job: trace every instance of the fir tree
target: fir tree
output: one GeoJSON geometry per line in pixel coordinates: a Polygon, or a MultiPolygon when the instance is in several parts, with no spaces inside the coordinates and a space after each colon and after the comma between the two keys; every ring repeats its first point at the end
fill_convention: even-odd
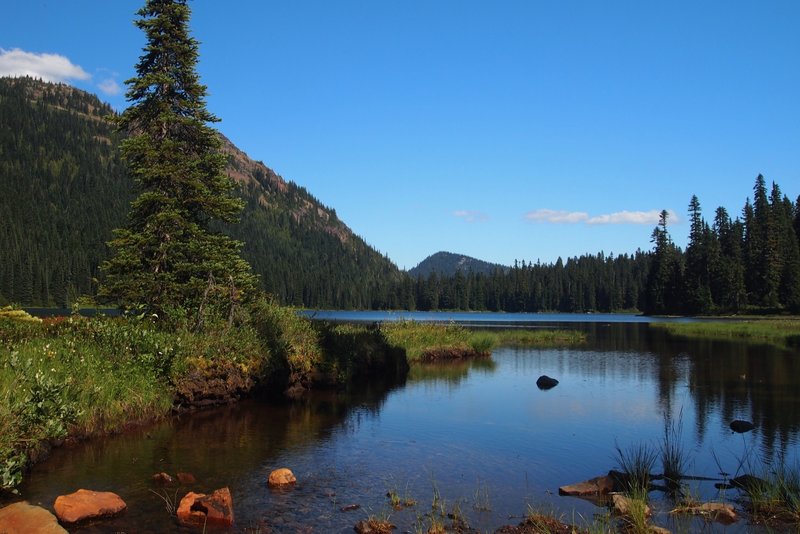
{"type": "Polygon", "coordinates": [[[226,161],[217,132],[207,124],[219,120],[205,109],[206,88],[200,83],[196,68],[199,43],[190,36],[188,26],[190,11],[185,0],[147,0],[135,23],[146,35],[148,43],[136,67],[137,76],[127,81],[127,99],[131,104],[118,119],[118,127],[130,135],[121,145],[121,152],[141,193],[132,203],[127,224],[109,244],[117,253],[104,267],[106,278],[102,294],[114,299],[126,308],[139,307],[166,320],[184,322],[199,328],[209,313],[231,318],[235,308],[256,283],[249,266],[239,255],[240,243],[210,229],[212,221],[234,222],[243,205],[231,196],[233,184],[224,172],[226,161]]]}

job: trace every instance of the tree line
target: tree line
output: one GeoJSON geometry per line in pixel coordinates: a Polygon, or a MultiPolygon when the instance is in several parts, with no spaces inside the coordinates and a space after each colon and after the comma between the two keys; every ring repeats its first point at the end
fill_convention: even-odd
{"type": "Polygon", "coordinates": [[[518,262],[509,270],[497,269],[490,275],[458,272],[450,277],[434,273],[426,277],[418,277],[411,288],[405,287],[398,293],[407,297],[411,290],[415,308],[422,310],[452,309],[518,312],[606,312],[639,310],[649,314],[691,314],[800,311],[800,197],[793,203],[774,182],[770,194],[763,176],[759,175],[755,181],[753,201],[747,198],[740,217],[732,218],[724,207],[717,208],[710,224],[703,217],[699,199],[693,195],[688,206],[689,238],[685,251],[675,245],[669,233],[667,211],[661,211],[660,221],[651,234],[652,250],[614,256],[601,253],[559,260],[549,264],[518,262]]]}
{"type": "MultiPolygon", "coordinates": [[[[587,254],[550,263],[519,261],[513,266],[480,273],[459,271],[451,275],[433,274],[413,277],[401,271],[387,258],[353,234],[343,236],[329,221],[336,213],[323,207],[303,188],[289,181],[283,191],[272,190],[258,167],[252,181],[238,184],[235,192],[245,205],[240,222],[213,226],[243,243],[242,255],[259,277],[261,288],[285,304],[315,308],[438,310],[447,309],[522,312],[572,312],[636,310],[658,314],[736,313],[750,310],[797,311],[800,306],[800,261],[798,251],[800,228],[800,197],[793,203],[775,182],[769,190],[762,175],[756,179],[753,194],[735,218],[724,207],[717,208],[710,222],[704,218],[699,199],[693,197],[688,205],[689,237],[685,251],[672,242],[666,212],[651,235],[652,249],[628,254],[587,254]]],[[[112,229],[123,227],[135,186],[119,156],[118,145],[124,137],[104,118],[114,112],[96,97],[65,85],[43,83],[29,78],[0,78],[0,275],[0,303],[67,307],[81,295],[95,296],[103,274],[98,267],[111,256],[106,243],[112,239],[112,229]]]]}

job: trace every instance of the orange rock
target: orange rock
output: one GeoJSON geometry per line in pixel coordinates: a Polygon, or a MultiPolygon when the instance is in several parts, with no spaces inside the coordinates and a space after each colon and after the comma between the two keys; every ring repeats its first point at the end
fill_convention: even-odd
{"type": "Polygon", "coordinates": [[[114,516],[126,509],[126,504],[119,496],[111,492],[98,492],[84,489],[80,489],[72,494],[57,497],[54,506],[56,515],[62,523],[74,523],[89,519],[114,516]]]}
{"type": "Polygon", "coordinates": [[[178,519],[181,523],[192,526],[203,526],[228,527],[232,526],[234,520],[232,498],[228,487],[213,491],[211,495],[201,494],[190,492],[181,500],[177,512],[178,519]]]}
{"type": "Polygon", "coordinates": [[[268,485],[271,487],[282,487],[296,483],[296,479],[291,470],[287,468],[281,468],[271,472],[268,479],[268,485]]]}
{"type": "Polygon", "coordinates": [[[18,502],[0,509],[0,532],[7,534],[67,534],[67,531],[59,525],[56,517],[46,509],[36,506],[31,505],[26,502],[18,502]]]}

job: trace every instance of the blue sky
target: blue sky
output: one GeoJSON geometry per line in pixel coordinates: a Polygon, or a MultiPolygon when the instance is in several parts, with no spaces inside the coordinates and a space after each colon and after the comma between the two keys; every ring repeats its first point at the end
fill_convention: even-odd
{"type": "MultiPolygon", "coordinates": [[[[696,193],[709,220],[718,205],[738,215],[759,172],[794,199],[800,191],[800,1],[643,2],[412,0],[231,1],[191,1],[193,35],[201,42],[199,72],[209,91],[208,109],[223,119],[218,128],[249,155],[309,190],[374,247],[407,269],[439,249],[509,265],[516,259],[550,261],[592,252],[619,253],[651,248],[649,237],[661,208],[675,213],[669,229],[678,245],[686,244],[686,206],[696,193]]],[[[0,75],[30,73],[94,91],[119,110],[126,107],[123,81],[131,76],[145,39],[132,22],[141,0],[34,0],[6,3],[0,23],[0,75]]]]}

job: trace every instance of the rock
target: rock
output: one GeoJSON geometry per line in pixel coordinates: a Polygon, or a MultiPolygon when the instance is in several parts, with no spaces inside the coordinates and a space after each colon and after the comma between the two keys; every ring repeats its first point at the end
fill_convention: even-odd
{"type": "Polygon", "coordinates": [[[541,390],[548,390],[553,388],[558,385],[559,381],[546,375],[542,375],[537,379],[536,383],[537,387],[541,390]]]}
{"type": "Polygon", "coordinates": [[[563,496],[589,496],[606,495],[614,490],[614,481],[610,475],[604,475],[585,481],[570,485],[563,486],[559,488],[559,494],[563,496]]]}
{"type": "Polygon", "coordinates": [[[174,484],[175,480],[168,474],[164,472],[160,472],[162,473],[157,473],[152,476],[153,480],[156,484],[163,485],[170,485],[174,484]]]}
{"type": "Polygon", "coordinates": [[[195,477],[191,473],[177,472],[177,478],[180,484],[185,485],[189,485],[194,484],[197,482],[195,477]]]}
{"type": "Polygon", "coordinates": [[[354,527],[354,531],[359,534],[391,534],[392,530],[397,527],[385,520],[373,519],[359,521],[354,527]]]}
{"type": "Polygon", "coordinates": [[[733,432],[738,433],[745,433],[754,429],[755,427],[753,423],[747,421],[739,420],[735,420],[730,423],[730,427],[733,432]]]}
{"type": "Polygon", "coordinates": [[[67,534],[67,531],[60,526],[56,517],[46,509],[36,506],[31,505],[26,502],[18,502],[0,509],[0,533],[9,534],[67,534]]]}
{"type": "Polygon", "coordinates": [[[84,489],[80,489],[72,494],[57,497],[54,504],[54,510],[60,522],[67,523],[74,523],[85,520],[113,516],[120,513],[126,509],[126,504],[117,494],[110,492],[98,492],[84,489]]]}
{"type": "Polygon", "coordinates": [[[296,483],[296,479],[291,470],[287,468],[280,468],[271,472],[268,478],[268,485],[271,487],[283,487],[295,484],[296,483]]]}
{"type": "Polygon", "coordinates": [[[183,524],[191,526],[199,526],[228,527],[232,526],[234,519],[232,499],[229,488],[225,487],[214,491],[211,495],[201,494],[190,492],[182,498],[177,511],[178,520],[183,524]]]}
{"type": "Polygon", "coordinates": [[[340,508],[341,513],[342,512],[347,512],[357,510],[361,508],[362,507],[358,504],[351,504],[340,508]]]}
{"type": "Polygon", "coordinates": [[[553,517],[547,515],[537,514],[529,515],[523,522],[516,526],[507,525],[496,530],[494,534],[539,534],[545,532],[549,534],[573,534],[579,531],[574,526],[568,525],[553,517]]]}
{"type": "Polygon", "coordinates": [[[622,494],[617,493],[612,495],[612,506],[615,513],[619,515],[626,516],[630,516],[634,506],[642,504],[645,506],[645,515],[650,516],[650,507],[645,503],[639,503],[628,497],[622,494]]]}
{"type": "Polygon", "coordinates": [[[697,505],[687,506],[681,507],[673,510],[669,513],[684,513],[705,516],[724,524],[731,524],[737,521],[738,517],[732,505],[723,503],[710,502],[697,505]]]}

